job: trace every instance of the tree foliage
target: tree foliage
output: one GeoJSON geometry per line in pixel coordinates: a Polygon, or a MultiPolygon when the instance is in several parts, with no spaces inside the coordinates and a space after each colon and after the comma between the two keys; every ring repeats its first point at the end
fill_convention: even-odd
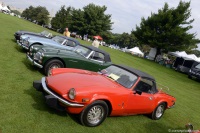
{"type": "Polygon", "coordinates": [[[189,19],[191,15],[191,10],[189,9],[190,5],[190,2],[184,2],[180,1],[178,6],[176,7],[178,8],[169,8],[168,4],[166,2],[163,8],[158,10],[158,13],[152,13],[150,17],[146,18],[148,19],[142,18],[141,21],[140,26],[136,26],[136,30],[131,32],[136,36],[136,37],[140,43],[150,45],[151,47],[155,47],[159,49],[172,50],[170,51],[183,50],[190,49],[194,48],[199,41],[198,39],[195,39],[196,33],[189,33],[189,31],[192,27],[191,23],[195,20],[193,19],[189,19]]]}
{"type": "Polygon", "coordinates": [[[21,15],[21,13],[17,10],[12,10],[10,11],[17,15],[21,15]]]}
{"type": "Polygon", "coordinates": [[[25,9],[22,13],[22,17],[24,17],[31,20],[32,21],[36,20],[38,23],[38,24],[43,25],[48,24],[49,20],[49,15],[48,17],[49,13],[47,9],[45,8],[47,7],[42,7],[40,6],[36,7],[30,6],[30,7],[25,9]]]}
{"type": "Polygon", "coordinates": [[[51,22],[52,28],[57,29],[61,29],[61,32],[63,32],[66,27],[70,27],[72,22],[72,18],[71,11],[74,9],[71,7],[67,7],[65,10],[65,6],[61,6],[61,9],[54,15],[56,16],[52,18],[51,22]]]}
{"type": "Polygon", "coordinates": [[[107,9],[105,6],[98,6],[93,4],[89,4],[81,9],[76,9],[71,7],[67,7],[65,10],[65,6],[62,6],[60,10],[56,13],[55,17],[52,19],[51,23],[53,28],[58,29],[63,29],[66,27],[68,27],[70,31],[74,31],[82,35],[87,34],[91,36],[98,35],[102,36],[105,39],[110,37],[111,36],[111,32],[110,32],[112,24],[113,24],[111,21],[111,15],[104,14],[107,9]]]}

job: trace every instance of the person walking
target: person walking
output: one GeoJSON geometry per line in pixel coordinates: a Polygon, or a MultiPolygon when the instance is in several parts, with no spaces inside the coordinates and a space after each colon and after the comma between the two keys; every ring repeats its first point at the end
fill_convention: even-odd
{"type": "Polygon", "coordinates": [[[99,46],[99,42],[97,37],[95,37],[95,39],[92,44],[92,46],[96,47],[97,49],[99,46]]]}
{"type": "Polygon", "coordinates": [[[70,33],[68,29],[69,28],[66,28],[63,34],[65,36],[70,37],[70,33]]]}

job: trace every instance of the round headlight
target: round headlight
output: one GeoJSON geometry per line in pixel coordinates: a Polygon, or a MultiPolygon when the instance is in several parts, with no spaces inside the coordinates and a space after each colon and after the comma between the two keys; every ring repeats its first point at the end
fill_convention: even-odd
{"type": "Polygon", "coordinates": [[[76,92],[74,88],[71,88],[68,93],[68,97],[72,100],[74,100],[76,95],[76,92]]]}
{"type": "Polygon", "coordinates": [[[34,51],[33,50],[33,46],[30,47],[30,52],[34,51]]]}

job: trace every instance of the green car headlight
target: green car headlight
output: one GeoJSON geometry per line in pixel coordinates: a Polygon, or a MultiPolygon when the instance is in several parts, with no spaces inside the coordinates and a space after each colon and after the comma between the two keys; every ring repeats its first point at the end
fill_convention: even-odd
{"type": "Polygon", "coordinates": [[[33,46],[30,47],[30,52],[34,51],[33,50],[33,46]]]}

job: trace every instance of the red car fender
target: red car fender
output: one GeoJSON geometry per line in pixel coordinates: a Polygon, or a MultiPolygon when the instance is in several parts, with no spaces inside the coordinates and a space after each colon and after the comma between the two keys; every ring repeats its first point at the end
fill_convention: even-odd
{"type": "Polygon", "coordinates": [[[91,100],[90,99],[90,104],[93,102],[98,100],[109,101],[109,103],[111,103],[110,100],[111,101],[109,97],[108,96],[95,94],[95,96],[94,94],[91,100]]]}

